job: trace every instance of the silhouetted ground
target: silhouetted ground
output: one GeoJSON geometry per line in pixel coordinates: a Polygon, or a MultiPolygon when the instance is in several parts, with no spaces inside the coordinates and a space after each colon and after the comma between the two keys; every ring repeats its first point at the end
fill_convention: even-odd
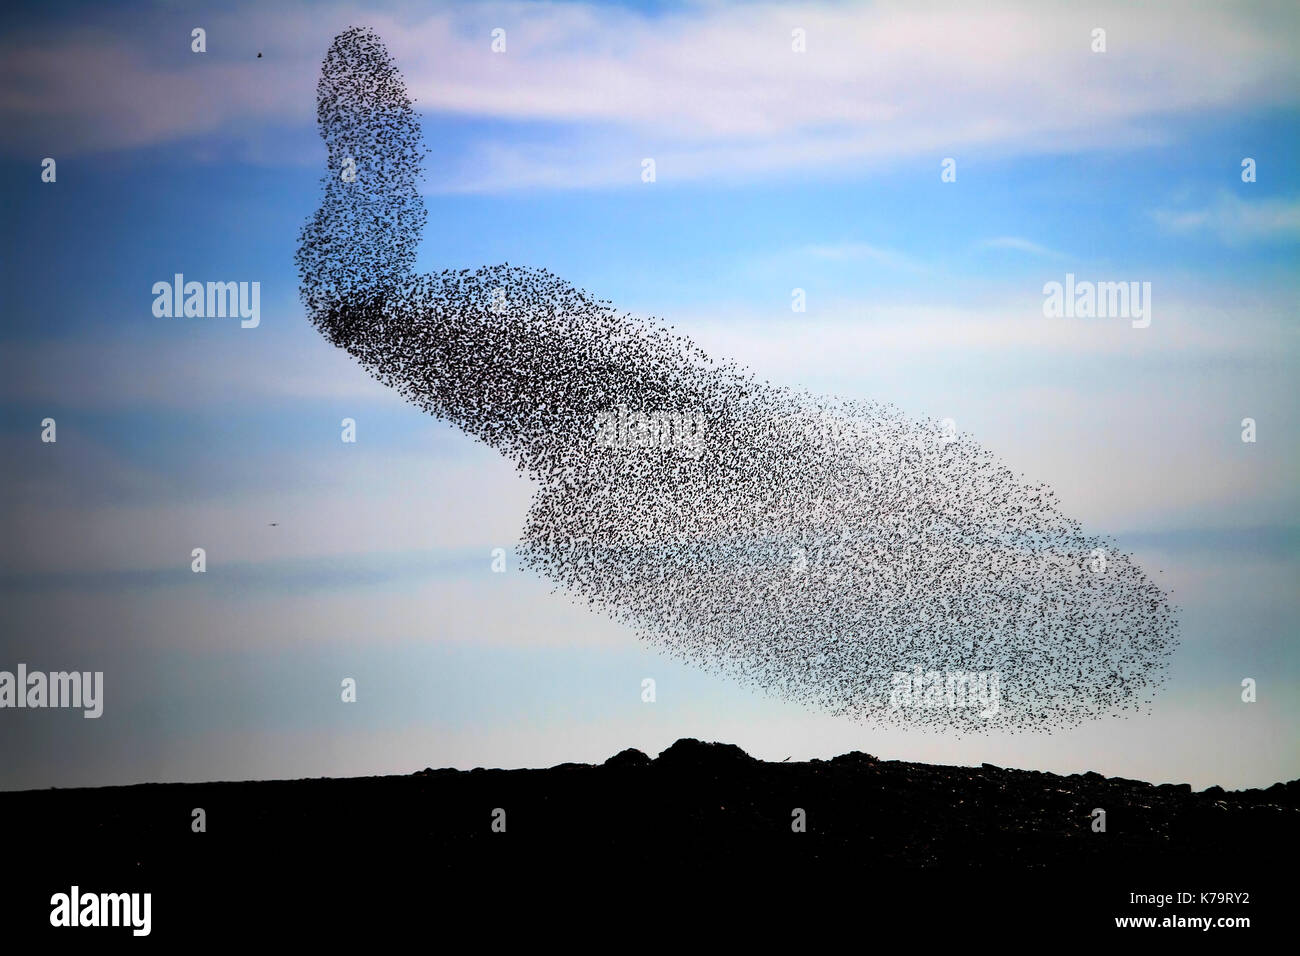
{"type": "Polygon", "coordinates": [[[207,935],[275,915],[285,933],[322,925],[323,913],[361,929],[377,919],[390,928],[407,918],[455,920],[537,904],[555,917],[574,905],[604,911],[624,905],[636,926],[735,896],[749,905],[801,912],[841,896],[853,900],[857,919],[976,917],[1001,933],[1034,926],[1069,934],[1108,927],[1112,933],[1152,934],[1160,930],[1114,929],[1115,915],[1255,916],[1251,930],[1210,929],[1257,938],[1282,914],[1300,828],[1300,781],[1240,793],[1151,784],[1090,773],[1067,776],[994,767],[966,768],[880,760],[858,751],[826,761],[771,763],[755,760],[733,745],[681,740],[654,759],[630,749],[599,765],[563,764],[546,770],[425,770],[408,776],[164,785],[0,793],[5,845],[12,885],[0,908],[6,925],[37,930],[48,924],[49,897],[75,883],[90,891],[151,890],[155,936],[184,930],[207,935]],[[1195,905],[1140,906],[1129,894],[1193,892],[1195,905]],[[1201,903],[1203,891],[1249,892],[1249,904],[1201,903]],[[191,832],[193,809],[205,809],[207,832],[191,832]],[[1093,832],[1095,808],[1105,809],[1105,833],[1093,832]],[[791,829],[797,808],[805,813],[806,833],[791,829]],[[504,810],[505,833],[492,830],[497,808],[504,810]]]}

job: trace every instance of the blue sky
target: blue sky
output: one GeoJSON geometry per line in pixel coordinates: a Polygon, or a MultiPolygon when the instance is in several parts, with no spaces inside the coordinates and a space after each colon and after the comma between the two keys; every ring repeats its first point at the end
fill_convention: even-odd
{"type": "Polygon", "coordinates": [[[682,735],[729,740],[772,760],[862,749],[885,756],[1252,786],[1297,776],[1297,568],[1296,261],[1300,243],[1298,18],[1288,5],[864,5],[236,4],[158,3],[107,7],[57,4],[7,13],[0,48],[0,191],[6,212],[0,390],[5,510],[0,582],[9,617],[0,637],[0,665],[105,670],[105,717],[4,711],[5,787],[410,771],[428,765],[533,766],[603,758],[629,745],[654,753],[682,735]],[[430,147],[422,269],[504,262],[543,266],[635,313],[656,316],[777,383],[895,403],[910,414],[949,417],[1016,468],[1051,485],[1090,531],[1112,535],[1171,586],[1183,611],[1183,644],[1154,713],[1052,734],[955,738],[841,722],[679,665],[517,569],[491,573],[491,549],[515,543],[531,491],[509,464],[383,390],[311,329],[298,302],[292,259],[298,228],[317,205],[324,150],[314,128],[314,82],[331,35],[354,23],[383,33],[418,102],[430,147]],[[153,317],[150,286],[179,272],[195,280],[260,281],[262,323],[153,317]],[[1043,318],[1042,286],[1070,272],[1086,280],[1152,282],[1153,322],[1043,318]],[[338,701],[342,676],[358,678],[358,704],[338,701]],[[190,573],[190,549],[207,547],[210,572],[190,573]],[[1239,702],[1241,678],[1260,680],[1259,702],[1239,702]],[[39,443],[41,419],[58,420],[58,444],[39,443]],[[339,441],[341,418],[357,419],[358,443],[339,441]],[[641,678],[656,678],[659,701],[640,703],[641,678]],[[192,27],[206,28],[208,53],[190,52],[192,27]],[[1258,420],[1259,441],[1239,441],[1245,416],[1258,420]],[[957,182],[939,181],[943,158],[957,160],[957,182]],[[791,312],[791,289],[807,291],[808,312],[791,312]],[[1096,26],[1108,30],[1105,54],[1088,48],[1096,26]],[[57,182],[39,180],[45,156],[57,159],[57,182]],[[790,51],[793,28],[807,30],[807,53],[790,51]],[[1241,182],[1242,157],[1257,161],[1257,182],[1241,182]],[[507,52],[490,52],[495,27],[507,30],[507,52]],[[639,178],[644,157],[656,158],[656,182],[639,178]]]}

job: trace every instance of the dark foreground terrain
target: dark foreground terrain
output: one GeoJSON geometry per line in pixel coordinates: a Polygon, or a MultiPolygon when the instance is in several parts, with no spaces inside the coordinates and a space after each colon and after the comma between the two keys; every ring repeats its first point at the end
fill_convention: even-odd
{"type": "Polygon", "coordinates": [[[924,926],[954,918],[1003,934],[1038,926],[1068,935],[1105,929],[1114,934],[1259,938],[1291,916],[1288,899],[1300,829],[1300,781],[1236,793],[1147,783],[1086,773],[1067,776],[994,767],[950,767],[881,760],[857,751],[826,761],[771,763],[755,760],[735,746],[682,739],[654,759],[629,749],[598,765],[565,764],[542,770],[425,770],[408,776],[140,786],[0,793],[7,892],[0,899],[0,931],[128,935],[123,929],[48,929],[51,894],[70,890],[153,893],[153,937],[274,932],[297,936],[342,926],[354,932],[469,920],[501,930],[520,909],[537,905],[558,922],[620,915],[643,927],[702,908],[711,913],[767,912],[774,919],[922,920],[924,926]],[[1252,916],[1251,929],[1115,929],[1115,916],[1252,916]],[[1192,894],[1158,906],[1133,901],[1132,894],[1192,894]],[[206,812],[206,832],[192,832],[194,809],[206,812]],[[1201,897],[1206,893],[1249,893],[1247,900],[1201,897]],[[1105,810],[1105,832],[1094,832],[1094,809],[1105,810]],[[794,832],[795,810],[803,810],[806,832],[794,832]],[[496,810],[504,811],[504,832],[493,831],[496,810]]]}

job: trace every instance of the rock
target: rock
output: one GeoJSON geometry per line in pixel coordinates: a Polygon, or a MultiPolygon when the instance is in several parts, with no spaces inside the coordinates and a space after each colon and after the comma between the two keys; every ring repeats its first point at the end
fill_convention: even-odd
{"type": "Polygon", "coordinates": [[[846,764],[858,764],[873,765],[878,762],[878,758],[871,754],[859,751],[854,751],[833,757],[829,762],[833,766],[840,766],[846,764]]]}
{"type": "Polygon", "coordinates": [[[612,756],[605,761],[603,766],[615,768],[637,768],[647,766],[652,762],[650,757],[643,752],[634,748],[627,748],[612,756]]]}
{"type": "Polygon", "coordinates": [[[656,765],[674,768],[701,768],[711,766],[733,766],[739,764],[751,764],[757,761],[735,744],[711,742],[706,743],[693,738],[682,738],[661,753],[655,761],[656,765]]]}

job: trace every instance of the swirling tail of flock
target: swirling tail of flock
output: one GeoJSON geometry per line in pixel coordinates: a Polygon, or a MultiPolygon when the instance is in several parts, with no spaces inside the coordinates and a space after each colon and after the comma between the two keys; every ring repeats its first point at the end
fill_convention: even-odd
{"type": "Polygon", "coordinates": [[[1176,614],[1166,595],[1111,541],[1090,536],[1060,512],[1048,487],[1024,482],[963,434],[945,433],[937,422],[908,419],[891,405],[824,398],[765,383],[733,363],[715,360],[670,328],[631,316],[542,269],[503,265],[419,275],[412,272],[426,212],[417,187],[425,142],[403,81],[378,35],[356,27],[338,35],[325,57],[318,87],[318,121],[330,155],[322,206],[304,228],[297,258],[308,315],[322,334],[415,404],[511,457],[537,486],[519,548],[525,562],[571,595],[613,616],[673,655],[820,709],[861,719],[961,732],[1051,728],[1149,707],[1177,640],[1176,614]],[[898,706],[898,674],[997,673],[1000,677],[1001,707],[898,706]]]}

